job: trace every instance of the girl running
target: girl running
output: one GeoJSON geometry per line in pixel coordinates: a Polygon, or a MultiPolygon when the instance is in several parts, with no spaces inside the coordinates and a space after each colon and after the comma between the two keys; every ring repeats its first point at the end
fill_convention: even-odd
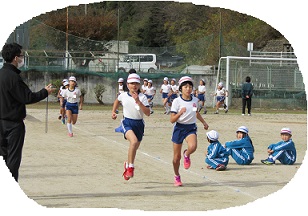
{"type": "Polygon", "coordinates": [[[66,98],[67,98],[66,107],[65,105],[66,111],[67,121],[68,135],[69,137],[73,137],[72,125],[74,125],[77,121],[78,117],[79,109],[82,110],[83,102],[82,104],[83,98],[82,94],[81,96],[81,92],[77,87],[77,82],[75,77],[73,76],[72,75],[69,79],[69,86],[63,93],[63,97],[66,98]]]}
{"type": "Polygon", "coordinates": [[[169,114],[170,112],[170,108],[168,104],[168,100],[169,96],[168,95],[171,89],[170,83],[169,85],[168,83],[168,79],[166,76],[163,80],[163,83],[161,87],[160,92],[162,95],[163,107],[164,105],[165,110],[164,114],[169,114]]]}
{"type": "Polygon", "coordinates": [[[201,79],[199,83],[198,90],[197,89],[197,94],[199,101],[198,111],[200,112],[202,109],[203,107],[204,109],[203,115],[207,113],[206,108],[204,105],[205,103],[205,94],[206,90],[205,83],[204,79],[201,79]]]}
{"type": "Polygon", "coordinates": [[[148,102],[150,106],[150,114],[153,114],[154,112],[152,108],[153,108],[153,102],[152,102],[156,93],[156,89],[157,88],[153,87],[153,82],[154,81],[150,80],[149,79],[147,88],[145,88],[145,93],[144,93],[146,96],[148,100],[148,102]]]}
{"type": "Polygon", "coordinates": [[[140,92],[140,76],[134,73],[133,73],[128,76],[127,80],[127,84],[129,91],[119,95],[117,99],[116,98],[113,105],[112,114],[112,119],[116,120],[117,116],[116,111],[122,102],[124,119],[123,119],[121,124],[123,129],[124,138],[128,140],[130,144],[128,152],[128,160],[124,164],[124,171],[123,176],[125,180],[128,180],[134,176],[134,163],[137,150],[139,147],[143,137],[145,124],[144,126],[143,114],[150,116],[150,111],[148,101],[145,95],[140,92]]]}
{"type": "Polygon", "coordinates": [[[57,96],[58,100],[60,103],[60,113],[58,117],[59,120],[63,119],[65,115],[65,106],[63,106],[63,99],[62,95],[64,90],[65,90],[65,85],[63,84],[68,83],[68,79],[63,79],[62,82],[62,84],[59,89],[57,96]]]}
{"type": "Polygon", "coordinates": [[[191,164],[190,155],[195,152],[197,147],[197,130],[196,119],[198,119],[203,125],[206,130],[208,129],[208,125],[197,110],[198,99],[192,96],[193,84],[192,78],[185,76],[179,80],[179,91],[181,92],[180,96],[173,101],[171,109],[171,113],[170,122],[175,123],[174,125],[172,137],[173,147],[173,165],[175,177],[174,178],[174,186],[182,186],[179,170],[181,157],[182,153],[181,154],[182,145],[185,138],[188,145],[188,148],[184,150],[183,154],[184,160],[184,168],[189,169],[191,164]]]}
{"type": "Polygon", "coordinates": [[[223,105],[225,112],[226,113],[228,112],[228,108],[224,101],[225,101],[225,97],[228,97],[228,92],[224,87],[222,82],[218,83],[217,89],[215,95],[213,96],[216,96],[216,110],[214,114],[219,114],[219,110],[218,112],[220,106],[223,105]]]}
{"type": "Polygon", "coordinates": [[[225,143],[225,147],[227,151],[228,154],[235,160],[237,164],[242,165],[247,165],[251,163],[254,158],[254,147],[250,138],[248,134],[248,128],[244,126],[242,126],[237,129],[236,134],[237,140],[231,141],[225,143]]]}

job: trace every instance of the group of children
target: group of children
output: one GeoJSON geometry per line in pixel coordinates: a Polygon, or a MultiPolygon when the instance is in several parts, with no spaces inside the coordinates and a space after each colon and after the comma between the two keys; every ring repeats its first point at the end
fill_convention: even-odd
{"type": "Polygon", "coordinates": [[[58,96],[60,104],[60,114],[58,118],[58,119],[62,121],[62,125],[66,123],[68,131],[68,135],[69,137],[73,137],[73,125],[76,124],[78,117],[79,110],[82,110],[83,102],[83,100],[81,92],[77,86],[77,82],[76,77],[72,76],[68,78],[70,79],[63,79],[62,84],[58,92],[58,96]]]}
{"type": "MultiPolygon", "coordinates": [[[[181,92],[179,96],[174,98],[170,110],[170,121],[173,125],[172,137],[171,140],[173,144],[173,156],[174,186],[182,186],[182,183],[179,171],[181,158],[183,157],[183,165],[185,169],[189,169],[191,165],[191,155],[197,150],[197,118],[203,125],[203,129],[208,130],[209,126],[199,112],[201,110],[199,106],[199,99],[193,95],[193,81],[191,77],[187,76],[183,76],[179,81],[178,91],[181,92]],[[185,139],[187,147],[182,153],[182,146],[185,139]]],[[[121,123],[122,130],[125,139],[129,141],[128,157],[124,164],[124,169],[123,176],[126,181],[134,176],[135,167],[134,164],[136,153],[142,141],[145,126],[144,124],[143,115],[150,116],[150,105],[147,97],[140,90],[140,75],[133,73],[128,76],[127,81],[128,91],[120,94],[114,101],[112,112],[112,120],[117,118],[117,110],[121,102],[123,109],[123,119],[121,123]]],[[[205,163],[208,164],[207,168],[219,171],[225,170],[228,164],[230,155],[235,160],[237,164],[244,165],[250,164],[254,158],[254,147],[248,133],[248,128],[244,126],[240,126],[236,131],[237,140],[226,142],[224,146],[219,142],[219,135],[217,131],[212,130],[206,133],[207,138],[209,145],[207,149],[205,163]]],[[[290,128],[282,128],[281,133],[282,141],[275,144],[271,144],[268,148],[268,158],[260,161],[265,164],[274,164],[277,159],[283,164],[294,164],[296,160],[296,150],[293,142],[291,138],[292,134],[290,128]]]]}

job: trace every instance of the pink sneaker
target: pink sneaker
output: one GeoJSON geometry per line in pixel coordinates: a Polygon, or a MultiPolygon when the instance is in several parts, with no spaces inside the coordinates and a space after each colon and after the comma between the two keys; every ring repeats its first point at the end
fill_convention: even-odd
{"type": "Polygon", "coordinates": [[[182,184],[180,176],[174,176],[174,186],[182,186],[182,184]]]}
{"type": "Polygon", "coordinates": [[[185,156],[185,154],[187,150],[188,149],[184,150],[183,154],[184,160],[184,167],[185,169],[189,169],[191,164],[190,157],[185,156]]]}
{"type": "Polygon", "coordinates": [[[73,133],[69,133],[68,135],[69,137],[73,137],[73,133]]]}
{"type": "Polygon", "coordinates": [[[226,170],[226,168],[223,164],[219,164],[216,168],[216,171],[222,171],[226,170]]]}

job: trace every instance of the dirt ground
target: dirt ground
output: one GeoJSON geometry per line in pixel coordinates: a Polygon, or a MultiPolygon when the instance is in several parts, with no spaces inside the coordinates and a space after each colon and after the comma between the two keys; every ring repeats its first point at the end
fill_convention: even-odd
{"type": "MultiPolygon", "coordinates": [[[[223,209],[247,204],[281,189],[291,180],[301,165],[307,148],[307,114],[267,113],[255,113],[251,116],[241,116],[239,112],[223,113],[214,115],[211,109],[207,115],[203,115],[211,129],[217,130],[220,135],[220,141],[223,145],[226,141],[235,140],[235,130],[242,125],[248,126],[255,149],[255,158],[251,165],[245,166],[237,165],[231,157],[226,171],[219,172],[206,169],[204,153],[208,145],[206,138],[205,131],[198,121],[198,150],[191,156],[192,164],[190,170],[184,170],[182,163],[180,170],[184,187],[173,187],[172,148],[171,137],[172,125],[169,121],[169,116],[164,115],[161,109],[157,110],[149,117],[145,117],[146,128],[144,138],[138,151],[135,163],[135,177],[126,182],[123,178],[123,163],[127,158],[128,143],[120,133],[115,133],[114,129],[119,126],[121,118],[121,111],[117,120],[111,120],[111,110],[93,110],[85,108],[80,112],[77,124],[73,127],[74,137],[68,137],[66,126],[61,124],[57,118],[58,114],[58,109],[49,109],[48,132],[45,134],[45,109],[27,108],[28,115],[25,121],[27,131],[23,153],[23,158],[20,170],[19,185],[28,197],[43,206],[51,208],[105,208],[134,209],[150,211],[171,211],[175,210],[202,211],[217,209],[223,209]],[[279,131],[283,127],[290,127],[293,133],[293,137],[297,150],[297,161],[295,165],[288,166],[279,164],[268,166],[263,164],[259,161],[266,158],[267,154],[266,150],[268,145],[280,141],[279,131]]],[[[187,146],[184,142],[183,149],[187,146]]]]}

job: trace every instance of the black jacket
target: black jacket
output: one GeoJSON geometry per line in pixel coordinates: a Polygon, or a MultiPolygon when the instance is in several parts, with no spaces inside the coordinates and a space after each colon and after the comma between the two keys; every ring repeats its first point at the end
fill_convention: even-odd
{"type": "Polygon", "coordinates": [[[247,94],[250,98],[253,96],[253,85],[249,82],[250,83],[246,82],[242,85],[242,98],[246,98],[247,94]]]}
{"type": "Polygon", "coordinates": [[[0,120],[6,120],[16,122],[24,121],[23,120],[26,116],[26,104],[36,103],[42,100],[48,96],[48,91],[44,88],[37,92],[32,92],[26,84],[25,84],[20,76],[21,71],[13,65],[5,62],[3,66],[0,70],[0,120]]]}

